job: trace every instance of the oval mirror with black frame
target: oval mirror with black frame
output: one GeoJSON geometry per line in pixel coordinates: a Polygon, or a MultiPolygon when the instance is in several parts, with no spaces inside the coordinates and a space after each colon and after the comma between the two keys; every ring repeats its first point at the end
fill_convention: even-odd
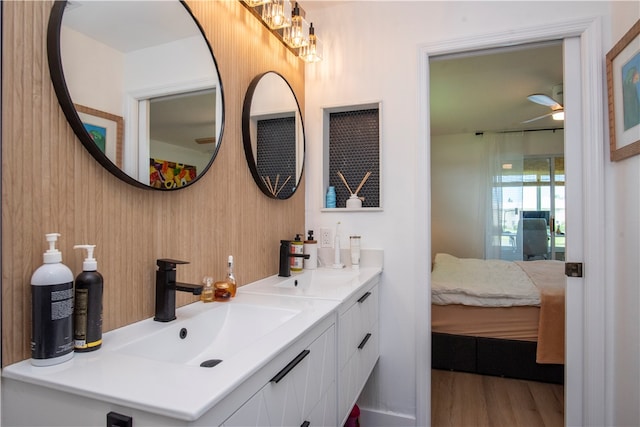
{"type": "Polygon", "coordinates": [[[289,83],[278,73],[269,71],[254,78],[247,91],[244,101],[242,119],[243,143],[248,166],[257,185],[265,195],[275,199],[288,199],[295,193],[302,177],[305,153],[305,141],[303,121],[298,101],[289,83]]]}
{"type": "Polygon", "coordinates": [[[56,1],[51,11],[47,37],[47,45],[50,74],[59,103],[74,132],[93,157],[115,176],[134,186],[159,190],[172,190],[184,188],[198,181],[212,165],[220,146],[224,124],[224,107],[222,87],[215,58],[201,26],[183,1],[74,1],[56,1]]]}

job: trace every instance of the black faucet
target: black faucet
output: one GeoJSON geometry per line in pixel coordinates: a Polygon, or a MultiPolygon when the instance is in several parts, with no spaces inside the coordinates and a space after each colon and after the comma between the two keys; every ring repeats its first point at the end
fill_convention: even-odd
{"type": "Polygon", "coordinates": [[[176,319],[175,311],[176,307],[175,300],[176,291],[190,292],[195,295],[200,295],[202,291],[203,285],[198,285],[176,282],[176,268],[177,264],[187,264],[189,262],[169,259],[157,259],[158,270],[156,272],[156,293],[155,312],[154,321],[167,322],[176,319]]]}
{"type": "Polygon", "coordinates": [[[310,254],[301,254],[291,253],[290,245],[292,241],[286,240],[281,240],[280,243],[279,268],[279,277],[288,277],[291,275],[290,268],[290,262],[289,258],[294,257],[298,257],[306,259],[310,258],[310,254]]]}

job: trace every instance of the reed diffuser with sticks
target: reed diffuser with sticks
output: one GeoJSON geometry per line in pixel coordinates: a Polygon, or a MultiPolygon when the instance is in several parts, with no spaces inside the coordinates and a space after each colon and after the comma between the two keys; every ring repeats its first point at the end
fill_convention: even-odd
{"type": "Polygon", "coordinates": [[[367,180],[370,176],[372,172],[368,171],[366,173],[358,186],[355,191],[352,191],[345,178],[343,174],[339,170],[337,173],[340,178],[345,185],[350,194],[349,198],[346,202],[346,208],[361,208],[362,204],[363,198],[358,196],[358,192],[360,191],[367,180]]]}

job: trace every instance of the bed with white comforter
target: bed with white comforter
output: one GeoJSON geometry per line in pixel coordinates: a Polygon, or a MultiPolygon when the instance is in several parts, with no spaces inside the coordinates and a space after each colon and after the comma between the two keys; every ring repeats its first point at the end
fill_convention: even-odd
{"type": "Polygon", "coordinates": [[[490,260],[459,258],[449,254],[439,253],[435,257],[431,275],[432,301],[432,332],[452,335],[534,342],[537,348],[536,363],[551,364],[564,364],[564,263],[559,261],[518,261],[490,260]]]}
{"type": "Polygon", "coordinates": [[[435,258],[434,266],[431,277],[432,293],[432,303],[440,305],[457,304],[486,307],[540,306],[540,291],[527,274],[518,264],[508,261],[494,259],[490,260],[459,258],[448,254],[438,253],[435,258]]]}

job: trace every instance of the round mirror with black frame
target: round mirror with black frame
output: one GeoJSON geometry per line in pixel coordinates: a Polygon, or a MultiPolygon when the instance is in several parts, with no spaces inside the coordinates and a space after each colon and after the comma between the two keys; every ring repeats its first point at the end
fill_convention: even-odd
{"type": "Polygon", "coordinates": [[[254,78],[250,84],[244,100],[242,118],[243,144],[248,166],[257,185],[264,194],[275,199],[289,199],[298,188],[303,173],[305,153],[305,137],[301,111],[296,97],[291,87],[284,77],[272,70],[254,78]]]}
{"type": "Polygon", "coordinates": [[[75,0],[55,2],[50,15],[47,38],[47,46],[50,74],[59,103],[71,127],[84,146],[99,163],[115,176],[134,186],[165,191],[184,188],[198,181],[212,165],[220,146],[224,125],[224,104],[222,87],[215,58],[201,26],[183,1],[145,1],[105,2],[75,0]]]}

